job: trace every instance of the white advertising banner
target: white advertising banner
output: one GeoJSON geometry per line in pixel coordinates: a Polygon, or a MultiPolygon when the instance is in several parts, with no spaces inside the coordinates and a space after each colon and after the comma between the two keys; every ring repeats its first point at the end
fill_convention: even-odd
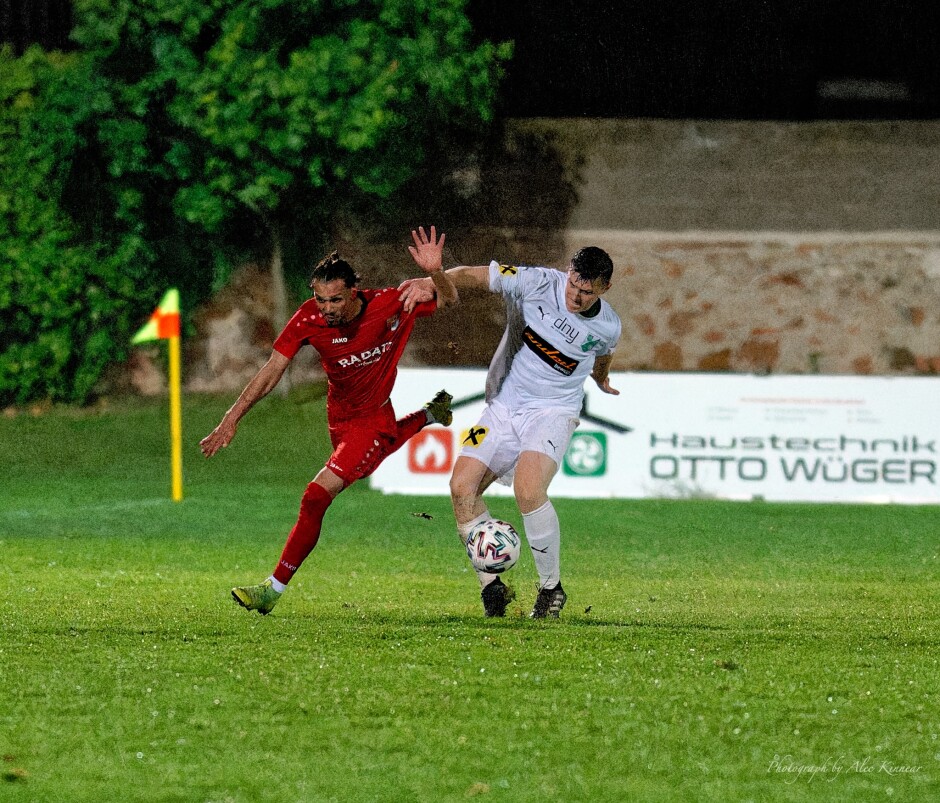
{"type": "MultiPolygon", "coordinates": [[[[940,377],[899,378],[655,373],[614,373],[610,379],[620,396],[604,395],[589,380],[581,420],[550,491],[558,497],[703,497],[789,501],[940,504],[940,377]]],[[[447,494],[449,476],[462,439],[467,438],[483,409],[484,370],[401,369],[392,398],[398,417],[419,408],[442,387],[454,395],[454,422],[450,428],[428,427],[385,461],[372,478],[372,486],[388,493],[447,494]]],[[[511,490],[495,483],[488,494],[510,494],[511,490]]]]}

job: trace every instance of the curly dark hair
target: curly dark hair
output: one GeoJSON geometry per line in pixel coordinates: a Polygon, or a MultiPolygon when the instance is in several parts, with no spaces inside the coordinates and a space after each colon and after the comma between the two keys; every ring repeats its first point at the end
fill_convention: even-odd
{"type": "Polygon", "coordinates": [[[593,282],[599,280],[606,284],[610,283],[613,271],[613,264],[609,255],[601,248],[594,246],[589,246],[579,250],[571,259],[572,268],[582,279],[593,282]]]}
{"type": "Polygon", "coordinates": [[[334,250],[320,261],[313,270],[308,286],[311,290],[316,282],[330,282],[341,278],[347,288],[358,286],[361,280],[359,274],[343,259],[339,255],[338,251],[334,250]]]}

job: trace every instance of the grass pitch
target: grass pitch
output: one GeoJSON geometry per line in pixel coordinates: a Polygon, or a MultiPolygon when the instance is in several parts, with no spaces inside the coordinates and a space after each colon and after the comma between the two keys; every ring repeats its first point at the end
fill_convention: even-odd
{"type": "MultiPolygon", "coordinates": [[[[231,400],[193,397],[184,400],[185,501],[170,502],[166,405],[137,402],[98,411],[61,410],[0,419],[0,799],[14,801],[443,801],[940,800],[940,585],[937,508],[782,505],[755,503],[556,500],[563,528],[563,575],[569,601],[560,621],[532,622],[525,618],[535,596],[535,572],[527,554],[507,577],[519,594],[505,620],[483,620],[476,582],[458,545],[446,497],[384,497],[361,485],[344,493],[328,514],[322,540],[272,615],[264,618],[236,607],[228,588],[265,578],[275,563],[305,486],[328,453],[320,398],[267,399],[244,420],[232,447],[206,462],[196,446],[231,400]]],[[[510,500],[492,501],[493,514],[519,522],[510,500]]]]}

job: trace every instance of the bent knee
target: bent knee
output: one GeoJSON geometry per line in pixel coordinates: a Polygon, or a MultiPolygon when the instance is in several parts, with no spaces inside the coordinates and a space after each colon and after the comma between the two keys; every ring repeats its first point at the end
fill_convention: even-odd
{"type": "Polygon", "coordinates": [[[519,508],[522,513],[528,513],[542,506],[548,499],[547,490],[540,482],[530,481],[526,481],[526,477],[521,477],[517,474],[513,488],[515,498],[519,508]]]}
{"type": "Polygon", "coordinates": [[[548,497],[543,493],[521,493],[517,491],[515,494],[517,505],[521,513],[526,514],[536,510],[542,506],[548,501],[548,497]]]}

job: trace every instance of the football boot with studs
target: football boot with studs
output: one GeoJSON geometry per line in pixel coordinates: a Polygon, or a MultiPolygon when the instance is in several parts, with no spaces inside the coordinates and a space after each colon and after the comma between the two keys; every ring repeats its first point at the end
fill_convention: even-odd
{"type": "Polygon", "coordinates": [[[487,618],[494,617],[501,617],[505,616],[506,607],[515,597],[515,593],[513,589],[502,582],[501,579],[497,578],[482,589],[481,594],[485,615],[487,618]]]}
{"type": "Polygon", "coordinates": [[[558,618],[561,611],[567,600],[567,596],[560,583],[556,587],[551,589],[543,588],[539,589],[536,601],[530,614],[530,618],[537,619],[549,617],[558,618]]]}
{"type": "Polygon", "coordinates": [[[429,423],[435,423],[445,426],[450,426],[453,419],[453,415],[450,406],[453,398],[451,394],[442,389],[423,408],[427,413],[430,420],[429,423]]]}
{"type": "Polygon", "coordinates": [[[279,600],[281,593],[273,589],[270,578],[260,584],[251,586],[233,588],[231,592],[233,599],[240,605],[248,610],[256,610],[264,616],[271,612],[279,600]]]}

